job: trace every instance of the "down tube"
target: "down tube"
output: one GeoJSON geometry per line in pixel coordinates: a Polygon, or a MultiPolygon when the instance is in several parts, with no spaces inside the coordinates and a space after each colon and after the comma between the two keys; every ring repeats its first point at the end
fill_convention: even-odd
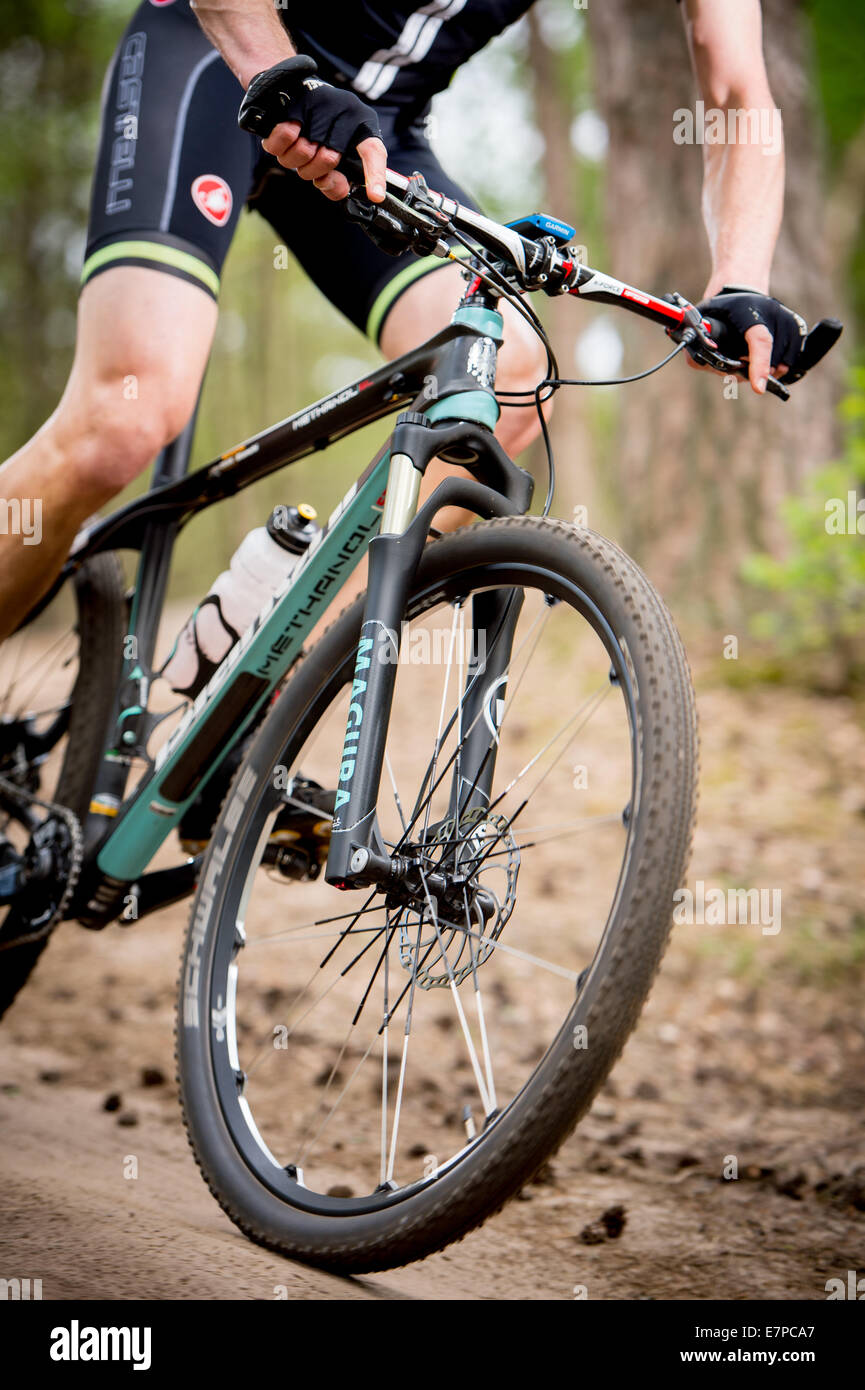
{"type": "Polygon", "coordinates": [[[138,785],[97,857],[98,870],[120,882],[135,881],[222,761],[259,712],[300,651],[304,640],[326,607],[365,552],[368,541],[377,533],[381,518],[381,500],[386,487],[390,454],[386,450],[360,485],[355,484],[331,516],[321,538],[293,572],[289,586],[273,600],[235,646],[158,753],[152,774],[138,785]]]}

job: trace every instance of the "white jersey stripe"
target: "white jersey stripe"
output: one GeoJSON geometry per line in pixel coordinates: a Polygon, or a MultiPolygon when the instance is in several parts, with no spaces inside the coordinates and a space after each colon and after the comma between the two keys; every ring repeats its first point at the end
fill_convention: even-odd
{"type": "Polygon", "coordinates": [[[378,50],[362,66],[351,84],[355,89],[372,100],[378,100],[392,84],[400,68],[421,61],[429,52],[443,24],[464,9],[468,0],[431,0],[409,16],[395,45],[387,50],[378,50]]]}

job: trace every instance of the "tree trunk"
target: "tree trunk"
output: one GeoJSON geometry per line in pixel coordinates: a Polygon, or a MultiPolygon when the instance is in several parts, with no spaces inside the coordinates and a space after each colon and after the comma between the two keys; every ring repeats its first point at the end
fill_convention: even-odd
{"type": "MultiPolygon", "coordinates": [[[[735,400],[721,377],[691,372],[679,361],[645,382],[620,389],[616,441],[606,467],[618,482],[623,544],[638,557],[665,592],[700,599],[719,616],[735,612],[737,568],[745,554],[757,548],[779,550],[778,502],[833,453],[837,443],[834,413],[843,371],[837,352],[794,392],[789,403],[757,397],[741,382],[735,400]]],[[[709,253],[700,215],[701,149],[673,143],[673,112],[693,105],[696,95],[679,8],[666,0],[605,0],[586,9],[593,48],[597,106],[611,132],[606,191],[608,271],[655,293],[676,289],[694,300],[708,277],[709,253]]],[[[784,226],[775,262],[772,291],[812,321],[838,311],[826,264],[822,163],[816,115],[810,100],[809,40],[801,0],[764,0],[764,40],[772,94],[784,117],[788,167],[784,226]]],[[[657,329],[619,316],[631,366],[644,367],[663,355],[667,343],[657,329]]]]}
{"type": "MultiPolygon", "coordinates": [[[[530,9],[528,57],[536,121],[544,139],[544,211],[567,221],[574,214],[575,186],[575,163],[570,141],[571,114],[568,94],[563,91],[557,70],[556,55],[543,38],[536,11],[530,9]]],[[[596,524],[592,438],[577,390],[564,388],[556,395],[550,430],[556,464],[557,482],[553,514],[570,520],[577,506],[584,508],[590,524],[596,524]]],[[[575,301],[566,296],[549,301],[548,331],[564,377],[573,375],[575,346],[581,325],[575,301]]],[[[533,454],[536,475],[543,475],[545,455],[539,444],[533,454]]]]}

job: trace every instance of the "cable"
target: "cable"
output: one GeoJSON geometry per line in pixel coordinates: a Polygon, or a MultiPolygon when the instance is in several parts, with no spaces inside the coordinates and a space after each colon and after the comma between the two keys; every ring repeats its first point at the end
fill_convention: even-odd
{"type": "Polygon", "coordinates": [[[561,378],[558,374],[558,366],[554,351],[541,321],[532,309],[524,301],[497,266],[491,262],[480,248],[451,224],[450,233],[486,268],[487,274],[473,266],[474,273],[489,284],[519,312],[543,343],[547,356],[547,375],[532,391],[495,391],[495,399],[508,402],[509,408],[536,408],[547,462],[548,486],[542,516],[549,515],[555,490],[555,462],[551,439],[542,406],[563,386],[605,386],[629,384],[646,378],[664,367],[684,350],[687,344],[681,342],[663,359],[644,371],[624,377],[598,380],[561,378]],[[513,399],[531,395],[531,400],[513,399]]]}
{"type": "MultiPolygon", "coordinates": [[[[496,397],[535,395],[539,389],[549,386],[556,390],[563,386],[604,386],[628,384],[645,378],[653,374],[669,363],[686,348],[687,343],[680,343],[663,359],[644,371],[621,378],[603,379],[575,379],[549,378],[541,382],[533,391],[527,390],[516,392],[496,392],[496,397]]],[[[535,403],[527,400],[523,405],[529,406],[535,403]]]]}
{"type": "Polygon", "coordinates": [[[644,371],[624,377],[598,380],[561,378],[558,373],[558,364],[552,344],[540,319],[495,263],[489,259],[485,249],[450,223],[443,231],[469,251],[473,261],[472,273],[493,288],[498,296],[507,300],[529,325],[544,345],[547,359],[545,377],[535,388],[518,391],[494,391],[496,400],[506,402],[509,408],[534,408],[537,412],[547,462],[548,484],[542,516],[549,516],[555,489],[555,461],[551,438],[542,406],[563,386],[607,386],[629,384],[646,378],[664,367],[685,349],[687,342],[681,342],[663,359],[644,371]],[[478,269],[478,261],[485,269],[478,269]]]}
{"type": "MultiPolygon", "coordinates": [[[[609,379],[568,379],[553,377],[543,380],[534,388],[532,401],[512,401],[509,408],[522,408],[533,405],[537,412],[548,464],[548,488],[542,516],[549,515],[555,489],[555,464],[552,444],[542,406],[548,400],[563,386],[590,385],[608,386],[626,384],[644,379],[664,367],[685,349],[686,343],[680,343],[663,359],[644,371],[623,378],[609,379]],[[546,396],[541,396],[545,388],[549,388],[546,396]]],[[[529,391],[496,392],[496,399],[528,395],[529,391]]]]}
{"type": "Polygon", "coordinates": [[[553,347],[539,318],[494,263],[489,260],[483,250],[452,225],[451,230],[453,237],[469,251],[473,257],[486,267],[487,274],[475,268],[475,272],[481,279],[491,283],[499,296],[505,298],[528,323],[544,344],[547,356],[547,377],[551,379],[557,376],[558,366],[553,347]]]}
{"type": "MultiPolygon", "coordinates": [[[[557,388],[558,364],[553,347],[539,318],[494,264],[489,261],[483,251],[452,226],[453,236],[471,253],[474,260],[482,263],[490,273],[486,274],[473,266],[473,272],[489,284],[519,312],[542,342],[546,353],[546,377],[534,391],[534,401],[520,403],[524,405],[533,404],[537,410],[546,457],[548,477],[548,486],[542,516],[549,515],[555,489],[555,464],[553,448],[542,407],[552,396],[557,388]],[[547,384],[551,388],[543,398],[540,393],[547,384]]],[[[496,398],[512,395],[523,395],[529,392],[496,393],[496,398]]]]}
{"type": "MultiPolygon", "coordinates": [[[[543,412],[540,393],[545,383],[539,383],[535,390],[535,402],[547,459],[548,479],[547,493],[541,515],[545,517],[549,515],[554,495],[556,478],[554,453],[546,419],[543,412]]],[[[555,393],[551,391],[545,400],[549,399],[555,393]]]]}

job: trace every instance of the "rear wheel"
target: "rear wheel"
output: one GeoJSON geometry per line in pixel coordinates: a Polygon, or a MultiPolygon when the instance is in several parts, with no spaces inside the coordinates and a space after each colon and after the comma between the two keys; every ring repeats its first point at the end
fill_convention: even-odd
{"type": "MultiPolygon", "coordinates": [[[[8,639],[0,648],[0,838],[17,854],[27,854],[34,823],[48,814],[31,797],[67,808],[80,820],[86,815],[109,721],[121,659],[126,612],[122,574],[117,557],[108,553],[85,562],[74,578],[40,617],[8,639]]],[[[66,886],[50,872],[42,885],[34,883],[10,903],[0,924],[0,1018],[34,970],[51,934],[43,925],[66,886]]],[[[73,862],[74,821],[66,826],[61,818],[54,821],[50,848],[58,867],[73,862]]]]}
{"type": "Polygon", "coordinates": [[[309,882],[296,884],[296,865],[275,857],[269,840],[276,817],[314,782],[334,786],[350,698],[362,607],[360,600],[342,615],[302,664],[269,714],[231,788],[203,867],[183,960],[178,1025],[179,1074],[187,1129],[203,1175],[229,1216],[253,1239],[299,1258],[346,1271],[380,1270],[422,1257],[465,1234],[503,1204],[559,1145],[592,1102],[636,1021],[667,942],[674,900],[687,866],[695,810],[697,739],[691,682],[680,641],[667,610],[638,568],[615,546],[590,532],[547,520],[523,518],[481,524],[427,546],[407,615],[377,815],[384,844],[419,863],[421,887],[413,896],[329,888],[311,859],[309,882]],[[484,719],[498,746],[491,803],[465,812],[451,797],[468,734],[462,720],[472,596],[507,587],[524,593],[505,685],[485,692],[484,719]],[[426,876],[448,877],[452,888],[433,898],[426,876]]]}

